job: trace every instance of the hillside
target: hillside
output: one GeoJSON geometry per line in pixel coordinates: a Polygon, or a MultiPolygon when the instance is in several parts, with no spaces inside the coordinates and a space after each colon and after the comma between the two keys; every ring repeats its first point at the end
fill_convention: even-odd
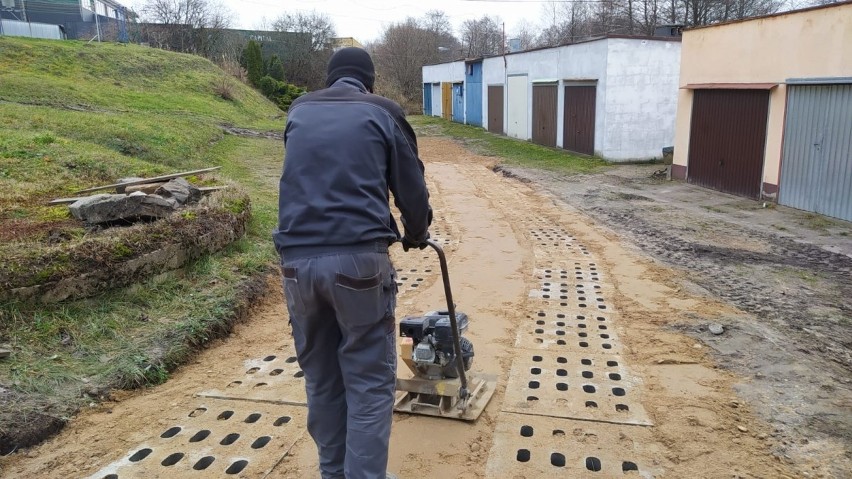
{"type": "Polygon", "coordinates": [[[164,382],[173,367],[189,358],[194,349],[228,332],[254,296],[261,293],[274,255],[268,236],[275,219],[275,186],[284,150],[280,141],[225,134],[224,124],[260,132],[281,131],[285,119],[281,111],[261,95],[200,57],[135,46],[0,37],[0,277],[14,275],[16,263],[22,274],[49,277],[65,268],[80,273],[89,263],[66,264],[81,244],[90,262],[114,262],[152,251],[149,242],[163,242],[182,234],[196,238],[217,227],[212,218],[233,213],[244,218],[251,214],[244,237],[219,253],[204,256],[180,270],[158,275],[128,288],[108,289],[92,298],[51,304],[0,301],[0,348],[12,351],[9,357],[0,359],[0,454],[37,442],[59,427],[85,403],[110,397],[110,389],[164,382]],[[49,199],[72,196],[74,191],[131,176],[147,177],[210,166],[222,166],[218,173],[194,180],[229,185],[228,189],[212,196],[202,209],[213,214],[207,219],[191,210],[151,229],[146,225],[101,230],[88,228],[71,218],[66,207],[46,206],[49,199]],[[28,270],[21,270],[21,256],[46,258],[28,270]]]}
{"type": "Polygon", "coordinates": [[[0,208],[5,215],[26,216],[15,212],[28,207],[27,199],[63,195],[76,189],[127,174],[150,174],[210,164],[209,151],[222,135],[221,124],[228,123],[261,130],[281,128],[281,112],[254,90],[229,77],[212,63],[199,57],[134,46],[72,42],[56,42],[0,37],[0,208]],[[230,102],[215,92],[224,81],[233,96],[230,102]]]}

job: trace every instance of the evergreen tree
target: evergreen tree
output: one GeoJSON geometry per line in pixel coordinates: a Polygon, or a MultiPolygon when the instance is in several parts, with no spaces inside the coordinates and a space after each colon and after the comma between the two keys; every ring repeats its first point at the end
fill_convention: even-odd
{"type": "Polygon", "coordinates": [[[268,73],[271,77],[278,81],[285,81],[285,74],[283,64],[280,59],[276,54],[273,54],[270,59],[268,73]]]}
{"type": "Polygon", "coordinates": [[[246,68],[249,80],[252,85],[258,86],[261,78],[266,75],[260,44],[252,40],[248,42],[245,50],[246,68]]]}

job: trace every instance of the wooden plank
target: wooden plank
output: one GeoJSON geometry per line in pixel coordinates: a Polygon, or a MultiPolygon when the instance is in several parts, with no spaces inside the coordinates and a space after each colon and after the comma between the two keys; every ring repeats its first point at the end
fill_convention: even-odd
{"type": "MultiPolygon", "coordinates": [[[[55,199],[49,202],[48,201],[48,205],[62,205],[67,204],[69,205],[81,199],[87,198],[89,196],[80,196],[82,197],[61,198],[55,199]]],[[[198,187],[202,194],[208,194],[213,192],[222,190],[228,188],[228,186],[214,186],[210,187],[198,187]]]]}
{"type": "Polygon", "coordinates": [[[75,197],[71,198],[63,198],[55,199],[49,202],[48,201],[48,205],[59,205],[68,204],[68,205],[72,204],[77,201],[87,197],[75,197]]]}
{"type": "Polygon", "coordinates": [[[209,172],[220,169],[221,166],[214,167],[177,173],[146,179],[137,180],[124,183],[118,183],[85,189],[75,192],[77,194],[104,190],[114,188],[154,183],[186,176],[209,172]]]}

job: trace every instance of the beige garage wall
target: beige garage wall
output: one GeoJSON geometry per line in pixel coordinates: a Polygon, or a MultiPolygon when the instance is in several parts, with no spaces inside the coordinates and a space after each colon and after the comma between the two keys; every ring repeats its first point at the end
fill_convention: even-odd
{"type": "Polygon", "coordinates": [[[765,155],[764,182],[777,186],[779,177],[786,98],[785,80],[793,78],[852,77],[852,3],[831,6],[724,25],[699,28],[685,31],[683,37],[679,99],[677,115],[674,164],[687,166],[692,96],[692,92],[683,88],[688,84],[763,83],[776,83],[780,85],[771,91],[765,155]]]}

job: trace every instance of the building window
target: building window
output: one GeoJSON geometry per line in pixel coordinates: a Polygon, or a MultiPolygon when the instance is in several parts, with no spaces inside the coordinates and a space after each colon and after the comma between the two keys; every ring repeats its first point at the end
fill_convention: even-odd
{"type": "Polygon", "coordinates": [[[16,5],[16,0],[1,0],[0,5],[2,5],[2,7],[7,8],[14,9],[16,5]]]}

